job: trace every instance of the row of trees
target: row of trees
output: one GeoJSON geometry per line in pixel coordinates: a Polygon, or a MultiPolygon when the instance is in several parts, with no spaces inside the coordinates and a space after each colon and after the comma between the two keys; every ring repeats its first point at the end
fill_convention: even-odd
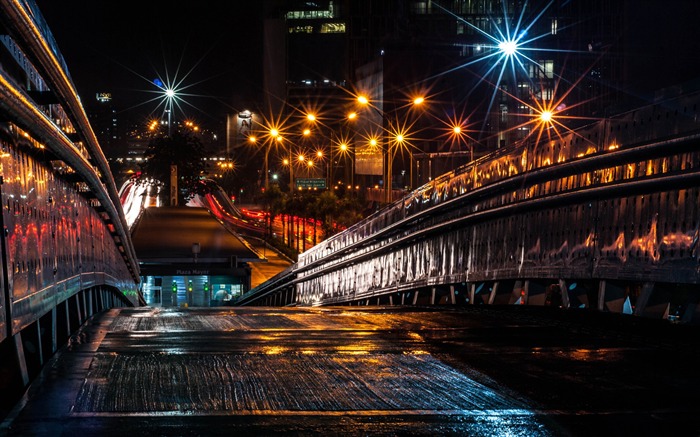
{"type": "MultiPolygon", "coordinates": [[[[268,190],[261,195],[261,205],[269,212],[270,224],[279,216],[290,217],[294,216],[304,219],[313,219],[315,223],[319,223],[318,237],[316,241],[324,239],[350,226],[363,218],[367,213],[367,204],[363,196],[356,192],[346,191],[342,188],[333,191],[325,190],[320,192],[312,191],[301,191],[294,193],[285,192],[281,190],[278,184],[272,184],[268,190]]],[[[287,239],[287,244],[290,248],[295,244],[293,239],[287,239]]]]}

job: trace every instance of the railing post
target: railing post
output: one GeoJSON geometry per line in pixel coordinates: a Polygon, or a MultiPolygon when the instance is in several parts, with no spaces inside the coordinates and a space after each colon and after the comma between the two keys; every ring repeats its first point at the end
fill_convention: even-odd
{"type": "Polygon", "coordinates": [[[562,307],[568,309],[570,306],[569,296],[568,291],[568,287],[566,281],[562,279],[559,279],[559,286],[562,299],[562,307]]]}

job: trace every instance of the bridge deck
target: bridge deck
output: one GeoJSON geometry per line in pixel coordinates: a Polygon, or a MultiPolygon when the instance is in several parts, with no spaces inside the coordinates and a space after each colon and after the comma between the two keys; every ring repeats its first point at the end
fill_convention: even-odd
{"type": "Polygon", "coordinates": [[[697,328],[613,314],[514,307],[423,308],[340,307],[334,308],[282,308],[132,309],[110,310],[91,321],[67,348],[55,357],[2,427],[11,435],[176,435],[289,434],[364,435],[368,434],[459,435],[643,435],[699,432],[697,390],[699,383],[700,346],[697,341],[697,328]]]}

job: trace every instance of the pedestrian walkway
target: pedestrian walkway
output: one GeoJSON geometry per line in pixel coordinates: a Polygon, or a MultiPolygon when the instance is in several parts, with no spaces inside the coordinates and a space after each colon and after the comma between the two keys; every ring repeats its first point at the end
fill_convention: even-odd
{"type": "Polygon", "coordinates": [[[193,308],[143,308],[111,310],[92,319],[46,367],[22,401],[1,426],[0,432],[13,436],[255,435],[396,435],[563,436],[616,435],[697,435],[700,430],[696,417],[700,411],[697,400],[698,364],[697,329],[614,314],[595,315],[545,308],[489,307],[193,308]]]}
{"type": "Polygon", "coordinates": [[[264,241],[255,237],[251,237],[245,236],[244,238],[256,252],[262,255],[266,259],[263,262],[251,263],[249,265],[251,269],[251,289],[263,283],[289,267],[293,262],[264,241]]]}

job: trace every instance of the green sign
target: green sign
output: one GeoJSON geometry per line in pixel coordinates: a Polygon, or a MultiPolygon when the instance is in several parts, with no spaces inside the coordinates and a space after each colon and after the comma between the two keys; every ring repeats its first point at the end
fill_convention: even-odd
{"type": "Polygon", "coordinates": [[[297,189],[326,189],[326,180],[323,178],[296,178],[296,185],[297,189]]]}

